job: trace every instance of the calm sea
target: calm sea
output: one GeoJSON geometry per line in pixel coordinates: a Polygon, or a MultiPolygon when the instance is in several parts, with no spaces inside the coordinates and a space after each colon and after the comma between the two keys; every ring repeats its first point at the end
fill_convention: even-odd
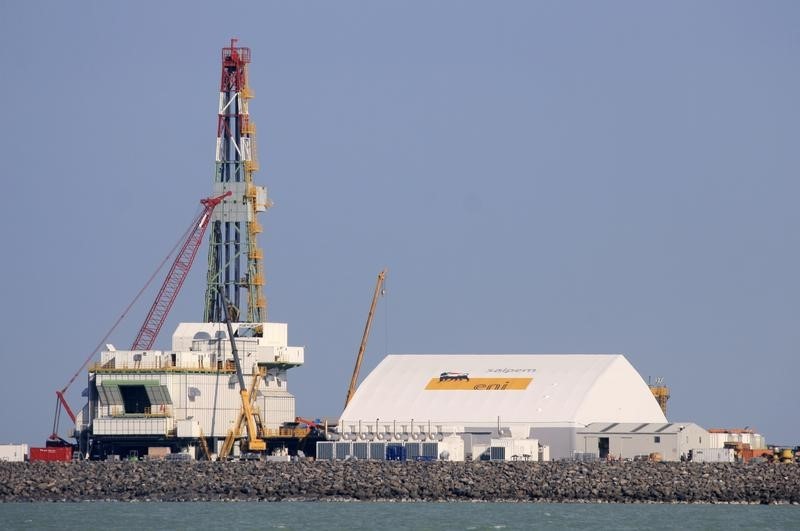
{"type": "Polygon", "coordinates": [[[259,503],[254,502],[152,503],[85,502],[81,503],[0,503],[0,529],[141,529],[209,529],[218,528],[241,529],[384,529],[388,530],[407,529],[529,529],[534,528],[557,529],[696,529],[711,530],[748,529],[769,530],[800,529],[800,506],[678,505],[548,504],[500,503],[431,503],[303,502],[259,503]]]}

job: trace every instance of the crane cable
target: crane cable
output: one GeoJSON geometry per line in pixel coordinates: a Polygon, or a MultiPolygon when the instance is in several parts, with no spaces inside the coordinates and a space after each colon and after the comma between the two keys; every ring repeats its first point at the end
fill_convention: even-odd
{"type": "Polygon", "coordinates": [[[89,363],[122,321],[152,283],[155,278],[176,250],[194,229],[196,215],[191,224],[172,248],[133,299],[123,311],[113,325],[103,337],[91,353],[76,372],[70,379],[61,391],[62,395],[68,389],[89,363]]]}

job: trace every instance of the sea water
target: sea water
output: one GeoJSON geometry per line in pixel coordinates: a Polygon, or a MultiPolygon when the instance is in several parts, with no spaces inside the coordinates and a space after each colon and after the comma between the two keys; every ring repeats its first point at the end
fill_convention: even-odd
{"type": "Polygon", "coordinates": [[[695,529],[712,530],[747,529],[770,530],[800,529],[800,506],[640,504],[578,504],[437,502],[429,503],[317,502],[224,502],[164,503],[83,502],[79,503],[0,503],[0,529],[183,529],[284,529],[425,530],[463,529],[467,530],[514,529],[695,529]]]}

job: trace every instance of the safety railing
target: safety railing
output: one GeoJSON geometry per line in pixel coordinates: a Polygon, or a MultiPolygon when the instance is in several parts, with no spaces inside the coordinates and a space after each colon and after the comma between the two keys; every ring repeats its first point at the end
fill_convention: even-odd
{"type": "Polygon", "coordinates": [[[256,221],[251,221],[248,225],[248,229],[251,235],[260,234],[263,230],[263,229],[260,224],[256,221]]]}
{"type": "Polygon", "coordinates": [[[208,363],[198,361],[198,362],[191,364],[182,363],[180,366],[173,364],[135,362],[129,363],[97,363],[89,365],[89,372],[98,373],[125,373],[148,372],[193,372],[214,373],[218,372],[227,373],[235,372],[235,367],[232,361],[226,359],[226,362],[208,363]]]}
{"type": "Polygon", "coordinates": [[[164,418],[173,416],[173,410],[171,405],[153,405],[144,407],[142,412],[126,412],[125,407],[120,405],[118,406],[109,406],[109,416],[116,418],[164,418]]]}
{"type": "Polygon", "coordinates": [[[262,436],[266,438],[272,437],[301,438],[307,436],[311,430],[306,427],[288,428],[290,427],[281,427],[276,429],[266,428],[262,430],[262,436]]]}

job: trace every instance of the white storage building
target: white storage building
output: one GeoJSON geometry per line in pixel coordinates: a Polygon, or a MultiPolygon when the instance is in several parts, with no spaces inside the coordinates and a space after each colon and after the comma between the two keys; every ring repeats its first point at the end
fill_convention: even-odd
{"type": "Polygon", "coordinates": [[[578,451],[577,432],[592,423],[666,423],[666,419],[646,383],[623,355],[505,355],[388,355],[363,381],[339,419],[339,430],[344,440],[437,440],[456,433],[466,440],[465,454],[490,443],[491,438],[538,439],[541,444],[550,447],[551,458],[570,458],[578,451]]]}
{"type": "Polygon", "coordinates": [[[635,459],[648,456],[653,453],[657,453],[663,461],[678,461],[683,457],[689,459],[694,454],[702,455],[704,461],[732,460],[732,453],[723,459],[720,452],[709,452],[710,437],[708,431],[691,422],[655,423],[615,423],[594,423],[581,430],[578,435],[578,451],[587,457],[603,459],[609,458],[635,459]]]}

